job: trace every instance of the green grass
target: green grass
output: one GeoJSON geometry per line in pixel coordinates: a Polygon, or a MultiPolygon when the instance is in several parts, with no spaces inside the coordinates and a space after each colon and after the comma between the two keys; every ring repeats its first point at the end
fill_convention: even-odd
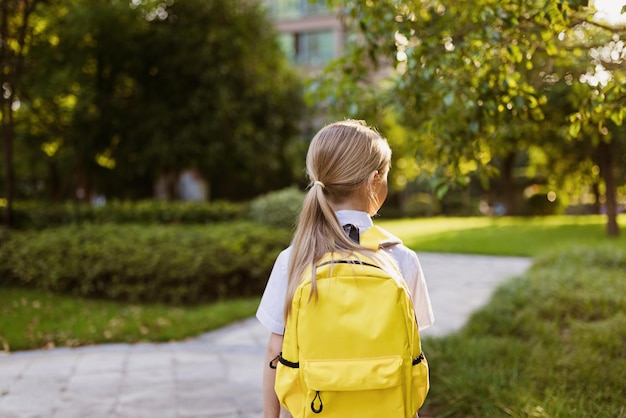
{"type": "Polygon", "coordinates": [[[532,268],[522,277],[500,287],[487,305],[473,314],[468,323],[460,332],[443,338],[425,339],[424,348],[431,364],[431,389],[422,416],[437,417],[484,417],[607,418],[626,417],[626,293],[626,250],[608,244],[594,247],[580,246],[538,257],[532,268]]]}
{"type": "Polygon", "coordinates": [[[418,252],[439,252],[519,256],[535,256],[551,250],[568,248],[577,244],[594,245],[607,243],[626,248],[626,214],[617,218],[623,233],[617,238],[608,237],[606,233],[606,216],[557,216],[526,218],[513,218],[509,217],[495,218],[476,217],[468,218],[428,218],[393,220],[376,220],[377,224],[402,238],[406,245],[418,252]]]}
{"type": "Polygon", "coordinates": [[[0,288],[0,351],[11,351],[62,346],[75,346],[113,342],[169,341],[186,339],[253,315],[261,298],[238,299],[191,307],[175,307],[157,304],[143,305],[129,304],[56,295],[35,290],[14,288],[0,288]]]}

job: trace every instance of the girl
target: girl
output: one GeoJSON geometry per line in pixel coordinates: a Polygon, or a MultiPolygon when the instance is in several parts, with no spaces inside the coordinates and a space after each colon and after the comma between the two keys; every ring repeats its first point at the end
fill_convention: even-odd
{"type": "MultiPolygon", "coordinates": [[[[375,215],[387,197],[387,179],[391,158],[391,150],[386,140],[361,121],[347,120],[334,123],[324,127],[314,137],[309,147],[306,159],[306,169],[311,182],[305,198],[291,246],[284,250],[277,258],[256,315],[262,325],[271,332],[266,355],[266,365],[281,352],[285,322],[294,293],[305,270],[319,260],[323,254],[334,251],[342,253],[363,252],[364,248],[354,238],[355,233],[363,232],[373,225],[371,217],[375,215]]],[[[416,253],[401,244],[380,250],[377,258],[396,264],[410,290],[420,330],[430,326],[434,320],[426,285],[416,253]]],[[[274,390],[275,370],[265,366],[263,377],[264,418],[279,418],[280,406],[274,390]]]]}

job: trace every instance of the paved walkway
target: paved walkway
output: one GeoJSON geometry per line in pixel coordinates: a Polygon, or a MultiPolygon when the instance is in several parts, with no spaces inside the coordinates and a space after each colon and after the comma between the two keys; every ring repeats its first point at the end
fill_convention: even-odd
{"type": "MultiPolygon", "coordinates": [[[[269,335],[253,318],[184,342],[160,344],[117,344],[23,352],[0,355],[0,418],[142,418],[181,418],[185,417],[208,418],[261,418],[261,379],[266,342],[269,335]]],[[[521,274],[531,263],[526,258],[453,255],[425,253],[419,255],[427,280],[437,324],[421,333],[425,337],[442,335],[459,329],[472,311],[487,302],[495,286],[504,280],[521,274]]]]}

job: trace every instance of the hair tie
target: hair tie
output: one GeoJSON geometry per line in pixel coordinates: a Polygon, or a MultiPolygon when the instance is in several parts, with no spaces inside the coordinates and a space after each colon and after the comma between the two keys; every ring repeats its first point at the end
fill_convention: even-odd
{"type": "Polygon", "coordinates": [[[324,183],[318,180],[315,180],[313,183],[314,186],[317,185],[321,186],[322,189],[326,188],[325,187],[324,183]]]}

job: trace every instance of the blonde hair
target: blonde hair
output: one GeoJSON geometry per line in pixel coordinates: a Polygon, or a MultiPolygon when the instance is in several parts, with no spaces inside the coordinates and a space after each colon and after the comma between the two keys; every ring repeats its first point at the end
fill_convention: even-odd
{"type": "MultiPolygon", "coordinates": [[[[292,243],[292,250],[288,273],[289,278],[285,306],[285,317],[288,316],[295,291],[308,268],[312,268],[312,295],[316,295],[315,264],[324,254],[332,252],[349,256],[357,251],[378,259],[372,251],[354,242],[347,236],[339,222],[330,203],[340,203],[354,197],[373,172],[385,173],[389,169],[391,157],[391,150],[386,140],[375,130],[369,127],[363,121],[347,120],[330,124],[321,129],[314,137],[309,147],[306,159],[307,174],[311,182],[303,203],[292,243]]],[[[378,196],[372,191],[368,191],[368,212],[372,215],[379,208],[378,196]]]]}

